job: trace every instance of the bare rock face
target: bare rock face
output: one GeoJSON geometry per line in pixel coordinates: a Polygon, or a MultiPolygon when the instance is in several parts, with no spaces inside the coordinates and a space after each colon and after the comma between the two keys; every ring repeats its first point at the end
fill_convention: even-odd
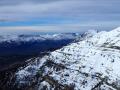
{"type": "Polygon", "coordinates": [[[18,86],[22,86],[26,85],[30,86],[34,84],[37,90],[86,90],[120,90],[120,28],[115,29],[109,32],[103,32],[103,31],[96,34],[91,37],[81,41],[74,43],[71,44],[53,52],[52,52],[48,55],[47,55],[42,58],[37,58],[34,63],[29,64],[28,66],[24,68],[19,70],[16,74],[16,82],[18,86]]]}

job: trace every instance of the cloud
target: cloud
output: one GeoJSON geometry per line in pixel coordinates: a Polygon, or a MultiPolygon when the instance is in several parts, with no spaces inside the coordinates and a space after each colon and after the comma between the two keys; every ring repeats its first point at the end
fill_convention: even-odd
{"type": "Polygon", "coordinates": [[[16,30],[21,31],[29,31],[42,32],[78,32],[78,31],[81,32],[83,30],[80,31],[80,27],[82,27],[78,24],[63,24],[65,25],[61,24],[59,25],[49,25],[35,26],[6,26],[0,27],[0,30],[7,31],[18,31],[16,30]]]}
{"type": "MultiPolygon", "coordinates": [[[[57,25],[59,24],[52,25],[46,24],[42,26],[17,26],[13,28],[13,27],[0,28],[0,30],[2,29],[6,30],[7,29],[13,30],[12,29],[16,30],[19,29],[23,29],[28,30],[28,29],[32,30],[47,31],[66,31],[64,30],[71,31],[69,30],[73,31],[73,29],[77,31],[81,28],[80,26],[88,27],[89,26],[99,26],[99,25],[103,27],[105,25],[106,27],[111,26],[118,26],[120,23],[120,12],[119,8],[120,2],[119,0],[1,0],[0,3],[0,22],[7,22],[24,21],[28,21],[36,19],[45,18],[62,18],[64,19],[62,23],[64,25],[57,25]],[[78,23],[80,24],[77,26],[75,26],[76,22],[75,24],[74,20],[78,23]],[[73,20],[73,23],[70,22],[73,20]]],[[[58,20],[57,22],[62,22],[58,20]]],[[[48,21],[50,22],[49,19],[48,21]]]]}
{"type": "Polygon", "coordinates": [[[11,5],[16,5],[24,3],[46,3],[55,1],[57,0],[0,0],[0,5],[4,6],[11,5]]]}
{"type": "Polygon", "coordinates": [[[25,32],[34,32],[32,31],[37,32],[49,32],[47,33],[51,32],[55,32],[60,33],[60,32],[64,33],[73,32],[84,32],[89,30],[90,29],[94,29],[99,31],[102,30],[111,30],[119,26],[118,24],[118,26],[114,25],[113,26],[111,22],[110,24],[112,25],[108,26],[107,23],[107,22],[102,25],[103,24],[99,24],[99,22],[96,22],[96,24],[89,24],[89,23],[85,25],[85,24],[82,25],[81,23],[77,23],[71,24],[73,23],[69,24],[58,24],[50,25],[52,24],[44,25],[29,26],[4,26],[0,27],[0,31],[3,32],[7,33],[10,32],[18,32],[16,33],[25,32]]]}
{"type": "MultiPolygon", "coordinates": [[[[54,1],[54,0],[50,2],[50,0],[44,0],[47,1],[43,3],[42,4],[43,0],[14,0],[11,2],[13,5],[6,5],[0,6],[0,17],[3,18],[24,18],[22,19],[30,18],[47,17],[49,16],[54,17],[63,17],[78,18],[78,19],[82,17],[82,18],[86,18],[89,19],[89,18],[93,19],[95,18],[95,19],[100,17],[101,18],[107,17],[108,16],[113,15],[118,17],[120,13],[119,7],[120,1],[116,0],[105,0],[107,1],[99,0],[64,0],[54,1]],[[17,3],[18,5],[14,4],[17,3]],[[34,3],[37,2],[39,3],[34,3]],[[94,17],[95,15],[96,17],[94,17]]],[[[4,1],[0,1],[2,3],[8,3],[10,4],[10,0],[6,0],[4,1]]]]}

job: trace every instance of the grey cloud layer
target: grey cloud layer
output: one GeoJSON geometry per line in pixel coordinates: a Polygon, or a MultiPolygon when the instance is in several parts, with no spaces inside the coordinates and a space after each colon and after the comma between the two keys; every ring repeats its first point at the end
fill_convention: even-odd
{"type": "Polygon", "coordinates": [[[0,4],[5,4],[0,6],[0,19],[7,18],[24,18],[29,17],[27,18],[36,17],[58,16],[65,17],[70,17],[74,18],[75,17],[82,18],[80,17],[84,18],[88,17],[88,18],[92,16],[97,16],[92,19],[96,18],[108,16],[114,16],[118,17],[120,15],[119,4],[120,6],[120,1],[118,0],[64,0],[54,1],[54,0],[50,2],[50,0],[45,0],[47,2],[45,3],[40,3],[44,1],[44,0],[13,0],[13,2],[10,1],[12,0],[2,0],[1,2],[0,0],[0,4]],[[11,2],[11,6],[7,5],[7,3],[10,4],[11,2]],[[40,2],[36,4],[34,2],[40,2]],[[14,4],[17,3],[18,5],[14,4]],[[25,2],[27,3],[24,3],[25,2]]]}
{"type": "Polygon", "coordinates": [[[5,6],[8,5],[16,5],[24,3],[47,3],[52,2],[57,0],[0,0],[0,5],[4,6],[5,4],[5,6]]]}
{"type": "Polygon", "coordinates": [[[102,30],[100,29],[105,30],[111,30],[115,28],[116,28],[116,26],[112,27],[113,26],[104,27],[98,26],[96,27],[95,25],[89,26],[85,25],[84,27],[84,25],[82,26],[79,24],[66,24],[62,25],[51,25],[37,26],[12,26],[8,27],[10,26],[6,27],[0,27],[1,32],[0,33],[1,34],[5,34],[9,32],[10,33],[18,32],[16,33],[24,32],[22,33],[27,32],[34,32],[32,31],[37,32],[45,32],[49,33],[52,32],[61,33],[62,31],[62,33],[77,32],[82,32],[82,33],[88,30],[94,30],[92,29],[97,30],[102,30]]]}
{"type": "MultiPolygon", "coordinates": [[[[0,0],[0,21],[6,21],[27,20],[37,18],[50,17],[65,18],[76,19],[79,21],[79,25],[88,25],[89,22],[89,25],[110,25],[119,25],[120,23],[120,12],[119,8],[120,4],[120,0],[0,0]]],[[[52,26],[53,29],[56,29],[57,31],[57,28],[62,29],[66,29],[65,26],[61,28],[60,27],[62,26],[57,26],[57,23],[54,27],[52,26]]],[[[45,26],[48,31],[48,28],[52,28],[48,25],[49,27],[45,26]]],[[[78,26],[73,26],[77,28],[75,29],[78,30],[78,26]]],[[[28,27],[27,27],[27,28],[31,29],[28,27]]],[[[43,28],[44,30],[45,28],[45,27],[43,28]]],[[[18,29],[17,27],[16,29],[18,29]]],[[[68,26],[67,27],[68,29],[68,26]]]]}

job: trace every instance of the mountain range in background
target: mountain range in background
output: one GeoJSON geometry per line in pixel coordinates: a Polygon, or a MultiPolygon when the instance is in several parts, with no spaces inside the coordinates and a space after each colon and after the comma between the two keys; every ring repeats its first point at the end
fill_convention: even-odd
{"type": "Polygon", "coordinates": [[[74,33],[65,33],[63,34],[52,34],[36,35],[23,35],[25,34],[21,35],[1,35],[0,38],[0,52],[1,50],[0,55],[0,68],[3,69],[3,68],[15,63],[18,63],[23,62],[27,59],[37,56],[43,55],[49,52],[49,51],[53,51],[72,42],[73,41],[80,36],[78,35],[80,34],[74,33]]]}

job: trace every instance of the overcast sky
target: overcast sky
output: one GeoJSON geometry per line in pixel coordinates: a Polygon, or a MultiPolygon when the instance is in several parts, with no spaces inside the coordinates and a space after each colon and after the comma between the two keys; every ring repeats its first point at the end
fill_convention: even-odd
{"type": "Polygon", "coordinates": [[[11,31],[31,31],[50,32],[82,32],[86,30],[91,29],[107,30],[120,26],[120,0],[0,0],[0,29],[1,33],[4,29],[4,32],[11,31]]]}

